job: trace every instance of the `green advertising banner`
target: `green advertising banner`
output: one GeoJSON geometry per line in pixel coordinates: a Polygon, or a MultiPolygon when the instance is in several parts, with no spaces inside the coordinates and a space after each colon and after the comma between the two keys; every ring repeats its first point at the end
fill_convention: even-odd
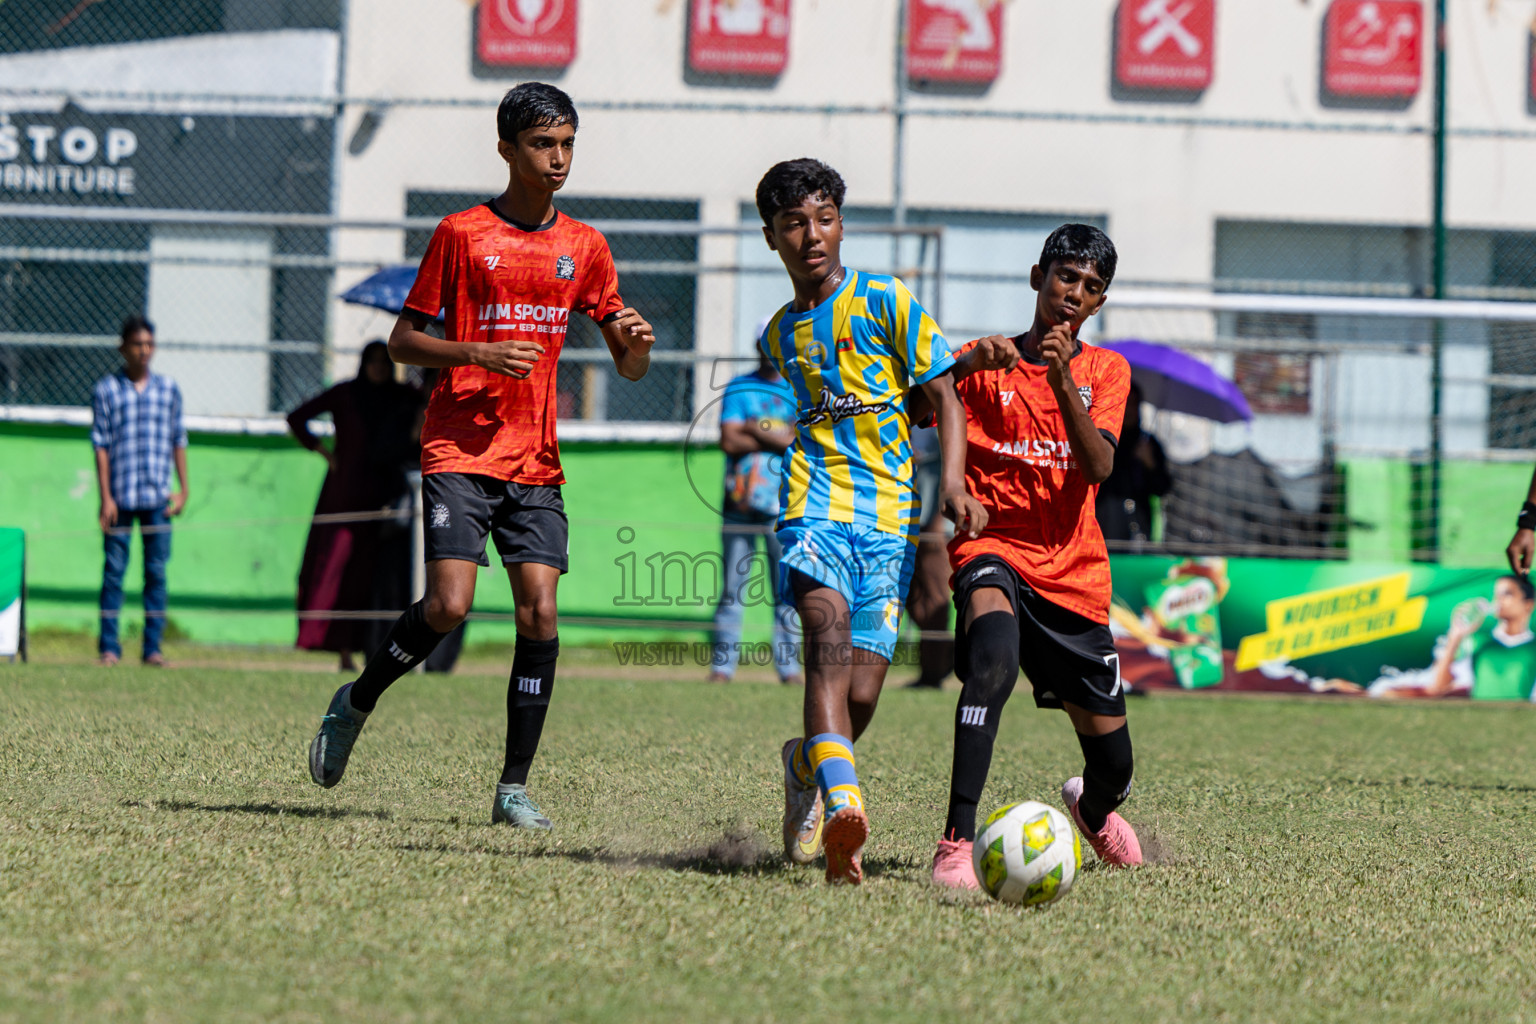
{"type": "Polygon", "coordinates": [[[16,528],[0,527],[0,657],[13,657],[18,654],[21,634],[24,543],[24,532],[16,528]]]}
{"type": "Polygon", "coordinates": [[[1529,629],[1534,603],[1522,583],[1491,570],[1449,569],[1427,564],[1168,557],[1127,555],[1113,557],[1114,595],[1112,622],[1124,680],[1138,688],[1170,687],[1306,693],[1365,693],[1379,697],[1470,696],[1481,699],[1530,700],[1536,676],[1536,639],[1529,629]]]}

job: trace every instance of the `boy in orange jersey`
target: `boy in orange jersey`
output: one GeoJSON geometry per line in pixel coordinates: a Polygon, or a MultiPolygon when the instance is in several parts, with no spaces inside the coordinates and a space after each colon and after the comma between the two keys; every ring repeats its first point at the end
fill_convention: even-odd
{"type": "Polygon", "coordinates": [[[585,314],[598,323],[620,376],[636,381],[647,373],[654,338],[650,324],[620,299],[612,255],[601,233],[554,210],[553,197],[570,173],[578,118],[568,95],[551,85],[526,83],[508,91],[497,111],[498,151],[509,167],[509,186],[493,200],[445,218],[436,229],[388,346],[395,361],[444,370],[429,402],[421,441],[427,595],[404,613],[357,680],[336,691],[310,749],[313,780],[328,788],[340,781],[357,736],[383,690],[421,661],[467,616],[473,598],[477,566],[488,565],[485,540],[491,535],[508,573],[514,598],[517,636],[507,697],[508,720],[505,759],[492,810],[492,823],[545,830],[552,825],[526,792],[526,782],[547,713],[557,660],[556,584],[568,565],[567,525],[560,488],[563,480],[555,434],[556,365],[571,314],[585,314]],[[442,309],[448,338],[436,339],[423,329],[442,309]]]}
{"type": "Polygon", "coordinates": [[[1141,863],[1139,843],[1132,828],[1114,811],[1130,792],[1133,764],[1118,659],[1107,624],[1111,593],[1109,559],[1094,511],[1096,489],[1110,472],[1130,385],[1130,367],[1120,355],[1078,341],[1081,325],[1101,309],[1118,260],[1114,246],[1101,230],[1070,223],[1052,233],[1030,278],[1038,297],[1032,327],[1018,336],[983,338],[960,355],[954,370],[958,394],[968,414],[966,485],[988,511],[987,525],[977,537],[957,535],[950,545],[957,623],[956,670],[963,687],[956,714],[951,796],[945,829],[934,858],[933,880],[948,887],[976,888],[972,859],[976,809],[988,772],[1001,712],[1022,668],[1032,684],[1037,706],[1066,710],[1085,757],[1084,772],[1063,784],[1062,797],[1077,826],[1104,862],[1116,866],[1141,863]]]}

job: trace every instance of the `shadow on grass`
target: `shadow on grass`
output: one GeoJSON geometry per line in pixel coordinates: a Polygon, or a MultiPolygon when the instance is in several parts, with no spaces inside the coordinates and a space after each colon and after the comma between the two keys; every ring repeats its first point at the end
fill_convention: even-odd
{"type": "MultiPolygon", "coordinates": [[[[445,853],[469,856],[486,854],[534,859],[561,859],[583,863],[601,864],[617,869],[647,868],[714,875],[745,876],[766,876],[781,875],[797,869],[786,862],[778,849],[769,846],[757,835],[744,832],[728,832],[711,845],[670,853],[632,853],[601,848],[504,850],[487,847],[475,848],[442,843],[411,843],[397,845],[396,849],[409,852],[445,853]]],[[[863,861],[866,877],[911,870],[912,866],[908,859],[871,857],[863,861]]],[[[821,873],[818,865],[807,869],[821,873]]]]}
{"type": "Polygon", "coordinates": [[[1380,788],[1436,788],[1475,792],[1499,792],[1519,794],[1529,794],[1536,793],[1536,787],[1501,783],[1478,783],[1456,782],[1426,778],[1403,777],[1398,779],[1361,779],[1351,780],[1350,784],[1363,787],[1380,788]]]}
{"type": "Polygon", "coordinates": [[[390,812],[268,803],[208,804],[186,801],[171,801],[147,800],[143,801],[122,801],[120,806],[180,812],[189,811],[262,815],[276,817],[289,816],[294,817],[336,820],[348,818],[366,818],[383,821],[392,820],[390,812]]]}

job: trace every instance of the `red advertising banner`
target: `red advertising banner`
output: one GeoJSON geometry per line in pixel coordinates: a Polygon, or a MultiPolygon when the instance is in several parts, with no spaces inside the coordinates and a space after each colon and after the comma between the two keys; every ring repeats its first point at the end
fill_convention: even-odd
{"type": "Polygon", "coordinates": [[[1528,63],[1530,79],[1529,83],[1528,102],[1529,107],[1536,111],[1536,22],[1533,23],[1528,41],[1528,63]]]}
{"type": "Polygon", "coordinates": [[[984,83],[995,80],[1001,69],[1003,0],[910,0],[907,53],[908,77],[912,79],[943,82],[984,83]]]}
{"type": "Polygon", "coordinates": [[[1213,80],[1216,0],[1121,0],[1118,13],[1115,73],[1117,82],[1124,88],[1190,92],[1204,90],[1213,80]]]}
{"type": "Polygon", "coordinates": [[[575,59],[577,38],[577,0],[479,0],[477,16],[477,56],[486,65],[520,67],[565,67],[575,59]]]}
{"type": "Polygon", "coordinates": [[[1423,6],[1420,0],[1334,0],[1328,11],[1325,24],[1324,87],[1335,96],[1369,98],[1410,98],[1417,94],[1421,86],[1424,25],[1423,6]]]}
{"type": "Polygon", "coordinates": [[[730,74],[769,77],[779,75],[787,65],[790,10],[790,0],[693,0],[689,28],[688,66],[695,72],[711,74],[730,74]]]}

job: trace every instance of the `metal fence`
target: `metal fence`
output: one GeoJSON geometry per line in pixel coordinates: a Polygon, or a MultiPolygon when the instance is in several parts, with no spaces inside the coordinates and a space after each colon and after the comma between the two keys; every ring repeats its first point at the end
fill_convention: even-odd
{"type": "MultiPolygon", "coordinates": [[[[370,113],[405,106],[492,108],[492,99],[96,95],[0,88],[0,188],[0,416],[79,420],[94,381],[116,366],[116,328],[123,315],[147,309],[159,324],[158,369],[177,378],[204,427],[228,417],[280,430],[276,418],[342,375],[366,336],[340,327],[339,292],[389,262],[414,262],[440,216],[487,198],[479,193],[418,190],[366,222],[337,216],[338,162],[350,148],[368,145],[370,113]],[[343,236],[372,238],[367,246],[341,246],[343,236]],[[339,255],[362,248],[391,258],[339,255]]],[[[1379,529],[1416,553],[1435,549],[1443,537],[1436,453],[1464,460],[1522,459],[1536,437],[1536,337],[1521,305],[1536,300],[1536,233],[1494,229],[1451,230],[1447,298],[1486,304],[1447,320],[1370,305],[1433,295],[1429,227],[1220,220],[1214,226],[1213,275],[1182,308],[1150,301],[1163,280],[1121,280],[1093,337],[1155,340],[1195,352],[1238,381],[1260,414],[1252,427],[1220,427],[1160,413],[1153,423],[1183,477],[1166,506],[1164,541],[1262,549],[1346,550],[1364,535],[1358,499],[1378,458],[1403,466],[1380,478],[1408,513],[1406,526],[1379,529]],[[1263,296],[1316,297],[1316,302],[1264,302],[1263,296]],[[1244,309],[1223,295],[1259,297],[1244,309]]],[[[762,247],[749,205],[734,224],[706,223],[696,199],[562,195],[560,208],[602,229],[613,248],[625,296],[659,328],[651,373],[639,384],[618,379],[595,328],[575,322],[561,357],[558,409],[573,436],[682,440],[730,375],[751,365],[750,330],[788,291],[776,259],[762,247]]],[[[848,263],[904,276],[956,340],[1027,325],[1029,250],[1060,217],[988,211],[900,210],[849,207],[848,263]]],[[[1101,119],[1178,133],[1190,130],[1426,134],[1420,125],[1271,123],[1189,116],[1129,114],[1101,119]]],[[[794,108],[720,102],[661,104],[583,99],[583,109],[772,112],[858,119],[890,119],[885,108],[794,108]]],[[[1013,117],[1021,121],[1069,120],[1069,114],[930,107],[908,117],[1013,117]]],[[[390,317],[361,321],[373,333],[387,332],[390,317]]],[[[1451,147],[1489,132],[1452,132],[1451,147]]]]}

